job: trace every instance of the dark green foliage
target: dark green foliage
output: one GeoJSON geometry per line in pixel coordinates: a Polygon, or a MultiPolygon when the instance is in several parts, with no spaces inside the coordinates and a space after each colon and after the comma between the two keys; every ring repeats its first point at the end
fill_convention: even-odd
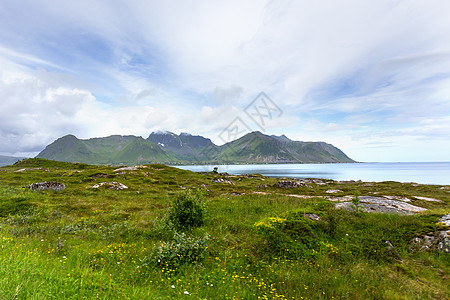
{"type": "Polygon", "coordinates": [[[352,198],[352,202],[354,205],[354,206],[358,208],[358,206],[360,201],[359,197],[360,195],[361,194],[357,191],[354,192],[354,197],[352,198]]]}
{"type": "Polygon", "coordinates": [[[204,197],[203,193],[199,190],[195,191],[191,190],[187,190],[187,191],[183,193],[179,193],[171,203],[168,212],[168,219],[171,224],[177,229],[182,230],[186,230],[192,228],[199,227],[204,225],[205,219],[205,210],[203,206],[203,201],[204,197]]]}
{"type": "Polygon", "coordinates": [[[173,239],[171,242],[161,242],[159,245],[155,246],[150,256],[143,258],[141,266],[155,266],[165,268],[168,270],[175,270],[185,264],[189,264],[198,263],[204,260],[208,254],[208,242],[210,238],[208,234],[201,238],[188,237],[185,233],[175,233],[173,239]]]}

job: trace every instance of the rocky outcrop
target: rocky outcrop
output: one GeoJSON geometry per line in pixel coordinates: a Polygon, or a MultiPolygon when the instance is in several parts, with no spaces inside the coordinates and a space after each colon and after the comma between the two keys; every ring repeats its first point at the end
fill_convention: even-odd
{"type": "Polygon", "coordinates": [[[88,177],[93,178],[107,178],[111,177],[110,175],[102,173],[98,173],[91,175],[88,177]]]}
{"type": "Polygon", "coordinates": [[[421,251],[434,250],[443,252],[450,253],[450,230],[445,230],[447,231],[442,231],[430,232],[423,236],[414,238],[412,242],[412,247],[411,245],[412,250],[421,251]]]}
{"type": "Polygon", "coordinates": [[[344,191],[337,189],[336,189],[330,189],[325,192],[327,193],[340,193],[344,191]]]}
{"type": "Polygon", "coordinates": [[[56,182],[44,181],[46,182],[42,182],[34,183],[29,185],[29,189],[36,191],[49,190],[56,191],[56,192],[64,190],[66,187],[64,184],[56,182]]]}
{"type": "Polygon", "coordinates": [[[45,169],[40,167],[36,167],[38,168],[25,168],[14,171],[15,172],[22,172],[29,171],[40,170],[44,170],[45,172],[49,172],[50,170],[46,168],[45,169]]]}
{"type": "Polygon", "coordinates": [[[104,187],[115,190],[119,190],[128,189],[128,187],[121,183],[117,182],[104,182],[96,184],[90,188],[97,188],[104,187]]]}
{"type": "Polygon", "coordinates": [[[212,181],[216,183],[222,183],[234,185],[234,182],[230,180],[221,178],[213,178],[212,181]]]}
{"type": "Polygon", "coordinates": [[[309,213],[305,213],[303,216],[308,219],[315,221],[319,221],[321,220],[320,216],[319,216],[316,214],[309,213]]]}
{"type": "Polygon", "coordinates": [[[340,209],[353,210],[357,209],[365,212],[384,213],[407,214],[412,214],[420,212],[426,211],[427,209],[409,204],[401,201],[394,200],[390,200],[383,197],[364,196],[360,196],[358,204],[356,208],[353,202],[342,202],[334,204],[336,208],[340,209]]]}
{"type": "Polygon", "coordinates": [[[443,215],[439,220],[439,222],[445,224],[446,226],[450,226],[450,214],[445,214],[447,215],[443,215]]]}
{"type": "Polygon", "coordinates": [[[149,167],[145,166],[140,165],[138,166],[122,167],[114,170],[114,172],[127,171],[136,171],[143,168],[147,168],[149,167]]]}
{"type": "Polygon", "coordinates": [[[275,186],[282,188],[292,188],[307,187],[311,188],[312,187],[302,182],[298,181],[285,180],[281,180],[276,183],[275,186]]]}
{"type": "Polygon", "coordinates": [[[431,202],[441,202],[443,201],[434,198],[424,197],[416,196],[412,196],[418,200],[421,200],[431,202]]]}

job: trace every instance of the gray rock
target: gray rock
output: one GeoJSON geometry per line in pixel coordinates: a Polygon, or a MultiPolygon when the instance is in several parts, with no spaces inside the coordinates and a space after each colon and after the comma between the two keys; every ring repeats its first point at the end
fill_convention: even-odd
{"type": "Polygon", "coordinates": [[[234,185],[234,182],[230,180],[221,178],[213,178],[212,181],[216,183],[222,183],[234,185]]]}
{"type": "MultiPolygon", "coordinates": [[[[360,196],[359,199],[360,199],[358,207],[361,211],[379,213],[409,214],[412,214],[420,212],[426,211],[427,209],[409,204],[401,201],[385,199],[384,197],[360,196]]],[[[336,208],[340,208],[352,211],[356,208],[352,202],[342,202],[334,204],[336,208]]]]}
{"type": "Polygon", "coordinates": [[[325,192],[327,193],[337,193],[344,192],[342,190],[336,189],[330,189],[325,192]]]}
{"type": "Polygon", "coordinates": [[[44,181],[46,182],[42,182],[34,183],[29,185],[29,189],[36,191],[49,190],[56,191],[56,192],[64,190],[66,187],[64,184],[56,182],[52,182],[44,181]]]}
{"type": "Polygon", "coordinates": [[[102,173],[98,173],[91,175],[88,177],[93,178],[109,178],[110,176],[106,174],[102,173]]]}
{"type": "Polygon", "coordinates": [[[128,189],[128,187],[121,183],[117,182],[104,182],[96,184],[90,188],[99,188],[103,186],[107,187],[107,188],[115,190],[119,190],[128,189]]]}
{"type": "Polygon", "coordinates": [[[436,199],[427,197],[413,196],[415,198],[419,200],[421,200],[431,202],[443,202],[440,200],[436,199]]]}
{"type": "Polygon", "coordinates": [[[445,214],[447,215],[443,215],[439,220],[439,222],[443,223],[448,226],[450,226],[450,214],[445,214]]]}
{"type": "Polygon", "coordinates": [[[136,171],[142,168],[148,168],[148,166],[140,165],[138,166],[122,167],[114,170],[114,172],[127,171],[136,171]]]}
{"type": "Polygon", "coordinates": [[[415,237],[412,241],[411,249],[418,251],[429,251],[433,250],[448,253],[450,253],[450,230],[441,231],[431,232],[421,237],[415,237]]]}
{"type": "Polygon", "coordinates": [[[302,182],[298,181],[285,180],[281,180],[276,183],[276,187],[277,186],[281,188],[294,188],[305,187],[312,188],[312,187],[302,182]]]}
{"type": "Polygon", "coordinates": [[[46,168],[45,169],[40,167],[36,167],[38,168],[25,168],[14,171],[15,172],[22,172],[29,171],[40,170],[44,170],[45,172],[49,172],[50,170],[46,168]]]}
{"type": "Polygon", "coordinates": [[[315,214],[306,213],[303,215],[306,219],[307,218],[314,221],[319,221],[321,220],[320,216],[319,216],[315,214]]]}
{"type": "Polygon", "coordinates": [[[396,200],[404,202],[410,202],[412,201],[408,198],[400,196],[382,196],[385,198],[391,200],[396,200]]]}

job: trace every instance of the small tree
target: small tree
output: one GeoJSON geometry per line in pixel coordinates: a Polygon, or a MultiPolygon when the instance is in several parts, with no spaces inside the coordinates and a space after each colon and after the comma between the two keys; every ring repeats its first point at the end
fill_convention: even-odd
{"type": "Polygon", "coordinates": [[[173,225],[176,229],[185,230],[192,228],[199,227],[204,225],[205,214],[205,210],[203,204],[204,195],[201,191],[197,191],[187,190],[186,192],[178,194],[175,199],[171,203],[168,212],[168,219],[173,225]]]}

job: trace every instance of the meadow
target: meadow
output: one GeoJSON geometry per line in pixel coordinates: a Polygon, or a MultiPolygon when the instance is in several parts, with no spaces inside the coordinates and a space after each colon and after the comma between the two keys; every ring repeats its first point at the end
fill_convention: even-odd
{"type": "Polygon", "coordinates": [[[116,170],[120,167],[65,163],[39,159],[28,159],[0,169],[0,299],[343,299],[449,299],[450,254],[437,251],[417,251],[411,245],[413,239],[429,232],[447,229],[438,221],[442,215],[450,212],[450,186],[389,182],[372,183],[327,181],[324,185],[313,184],[291,189],[276,187],[278,179],[254,175],[230,176],[213,172],[196,173],[158,164],[148,165],[133,169],[116,170]],[[325,198],[329,189],[341,190],[335,195],[386,195],[409,197],[415,205],[429,209],[414,215],[380,214],[335,209],[332,202],[325,198]],[[53,181],[66,184],[63,191],[32,191],[28,187],[31,183],[53,181]],[[92,186],[104,182],[121,182],[127,189],[112,189],[105,185],[96,188],[92,186]],[[413,196],[437,198],[442,202],[433,202],[417,199],[413,196]],[[304,214],[314,214],[320,217],[319,221],[307,218],[304,214]],[[387,247],[386,240],[395,248],[387,247]]]}

